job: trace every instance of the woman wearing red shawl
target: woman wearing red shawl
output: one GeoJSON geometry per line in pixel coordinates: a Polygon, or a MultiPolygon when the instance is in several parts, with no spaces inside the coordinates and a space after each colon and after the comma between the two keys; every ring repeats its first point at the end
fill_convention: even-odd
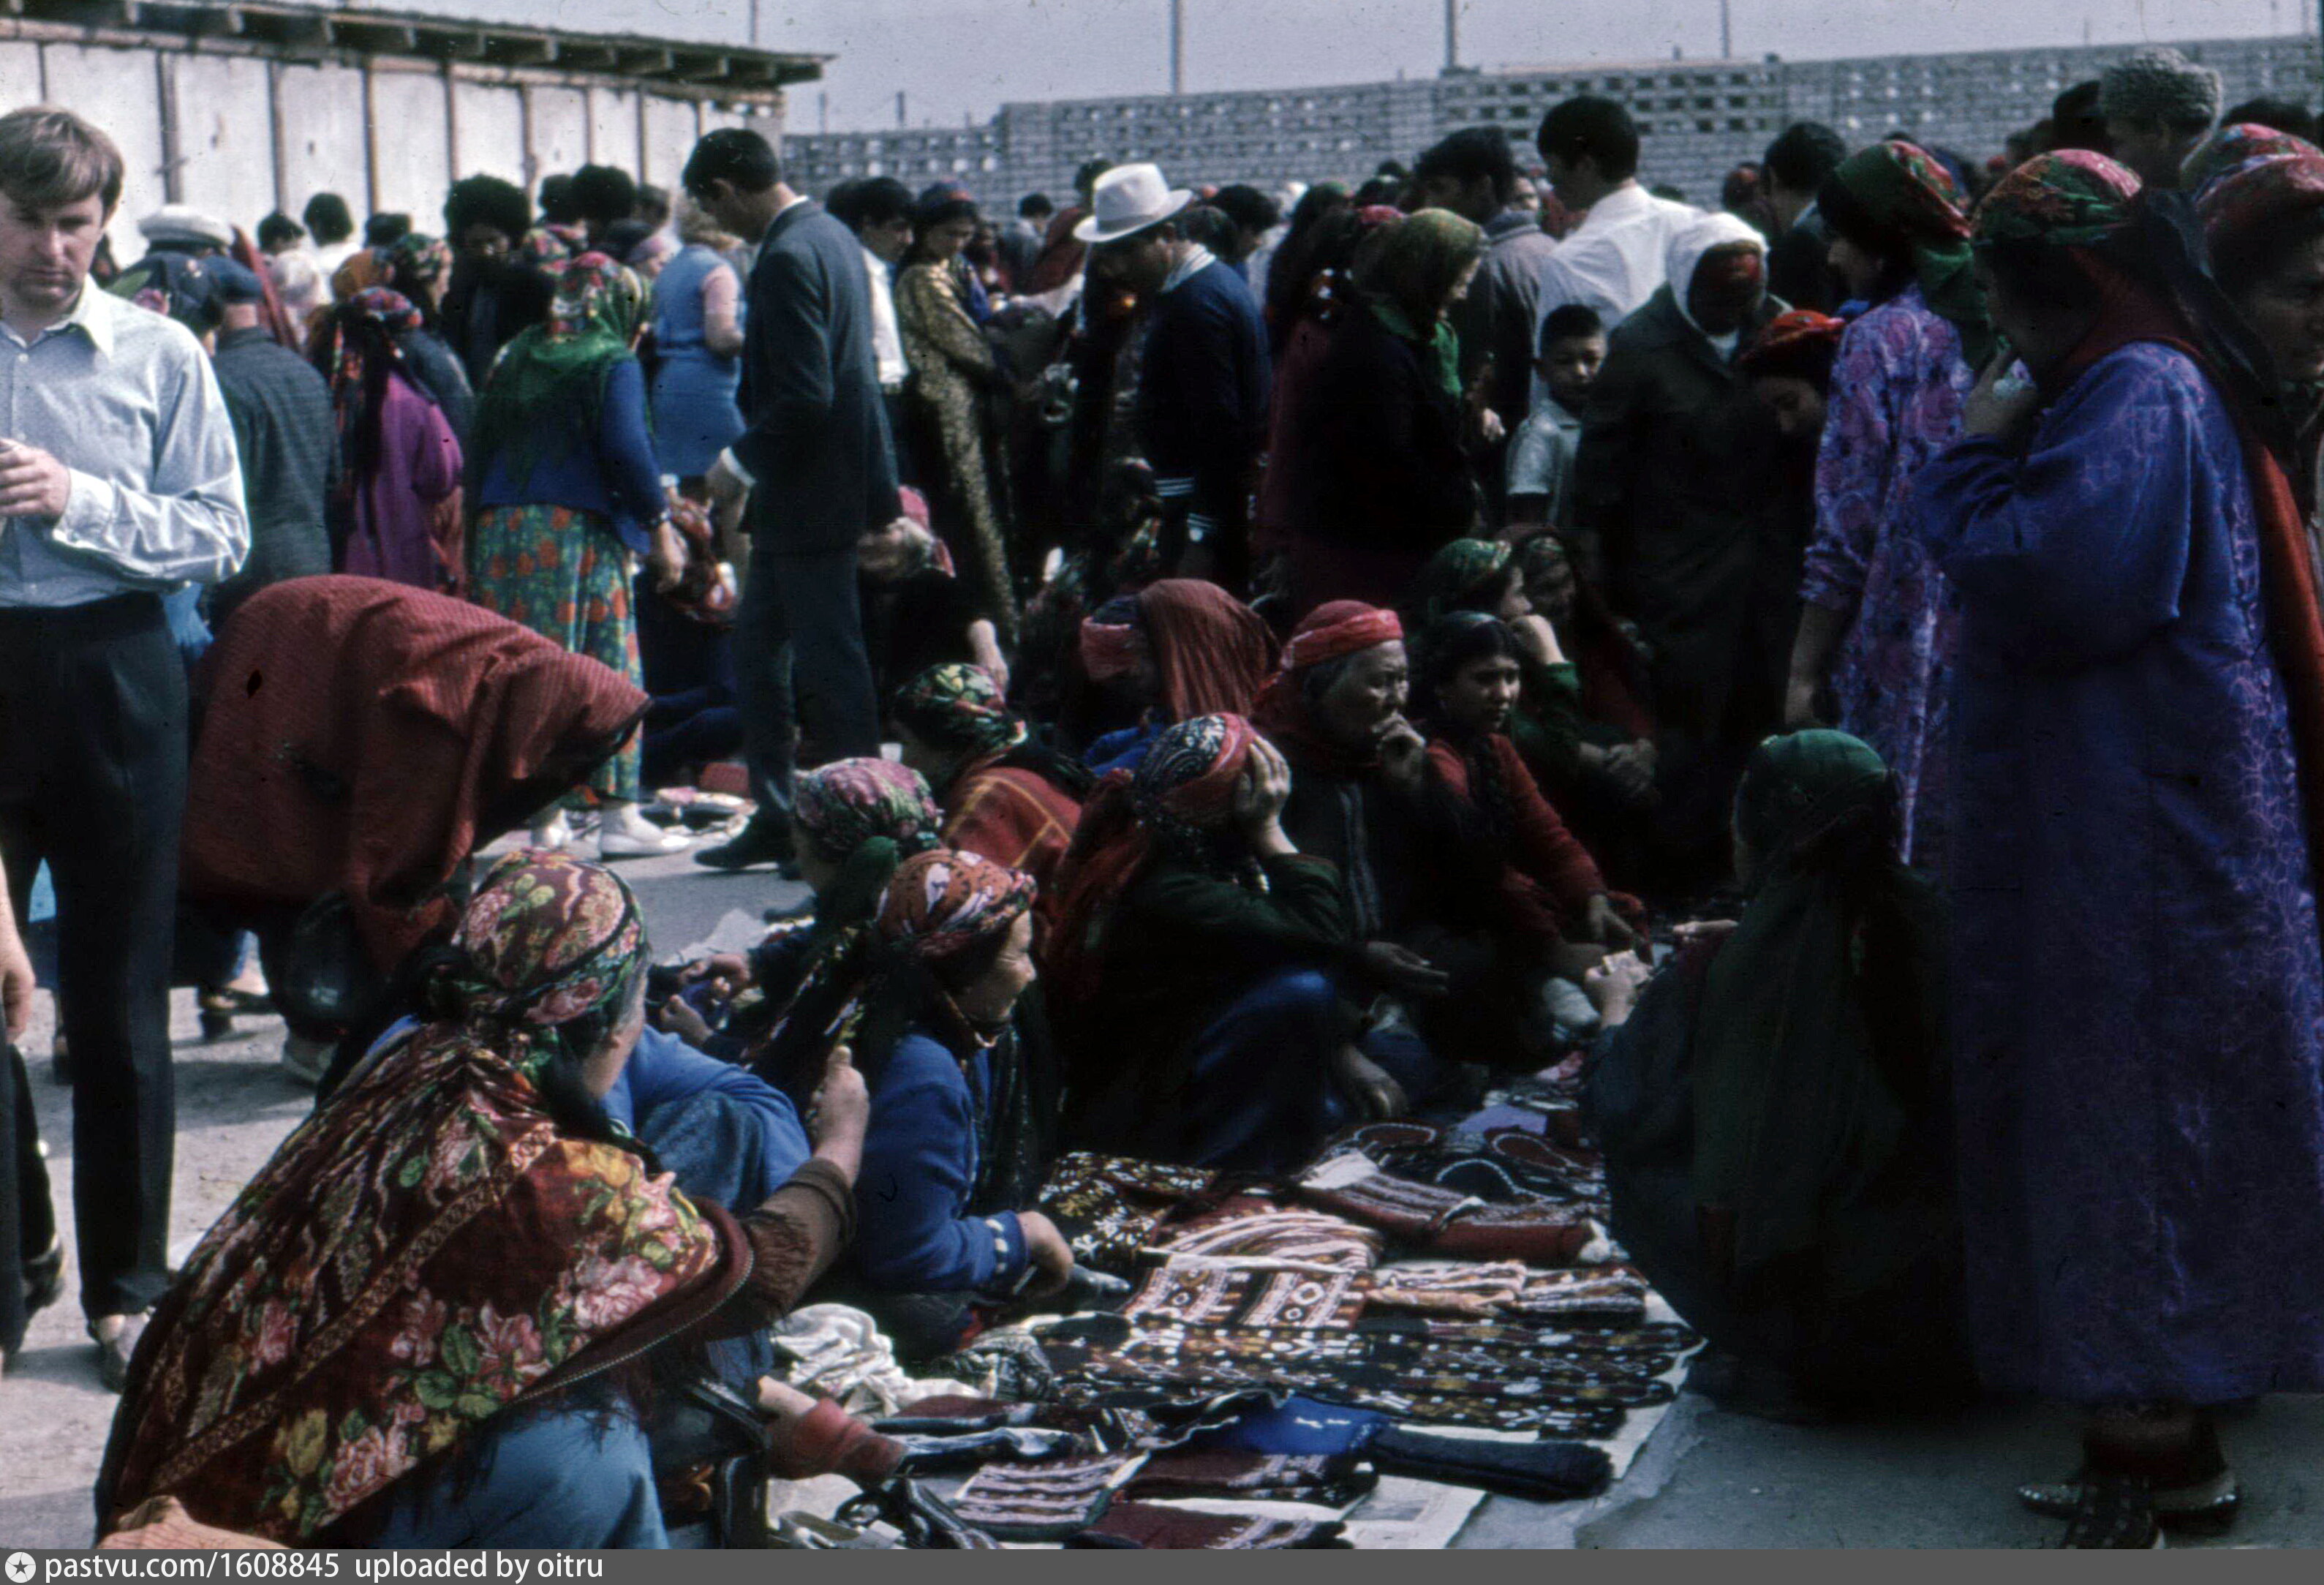
{"type": "Polygon", "coordinates": [[[1136,725],[1098,738],[1084,757],[1099,776],[1116,769],[1134,771],[1156,737],[1168,725],[1209,714],[1250,714],[1259,690],[1275,668],[1277,645],[1271,631],[1250,608],[1214,584],[1194,579],[1164,579],[1108,603],[1082,623],[1079,652],[1092,682],[1114,686],[1136,701],[1143,714],[1136,725]]]}
{"type": "Polygon", "coordinates": [[[2319,418],[2316,392],[2324,376],[2324,152],[2278,134],[2259,152],[2218,173],[2198,190],[2197,201],[2218,278],[2236,311],[2269,358],[2269,372],[2282,394],[2283,423],[2269,438],[2312,522],[2317,511],[2319,418]]]}
{"type": "Polygon", "coordinates": [[[1349,1111],[1335,1086],[1351,1090],[1361,1110],[1396,1110],[1397,1083],[1358,1046],[1361,1012],[1342,993],[1362,967],[1333,865],[1295,848],[1279,820],[1292,782],[1286,761],[1239,715],[1217,714],[1178,723],[1161,734],[1135,773],[1111,773],[1090,805],[1064,869],[1058,920],[1047,950],[1051,997],[1066,1048],[1079,1055],[1066,1074],[1066,1146],[1216,1166],[1269,1171],[1299,1164],[1349,1111]]]}
{"type": "MultiPolygon", "coordinates": [[[[787,1311],[846,1242],[867,1110],[862,1081],[837,1056],[820,1093],[816,1153],[775,1195],[741,1219],[688,1198],[650,1165],[604,1108],[640,1037],[649,948],[636,899],[610,871],[555,854],[521,852],[498,863],[479,886],[453,945],[414,968],[429,1018],[411,1036],[378,1050],[288,1139],[188,1258],[134,1356],[97,1489],[102,1529],[151,1497],[178,1497],[198,1521],[294,1544],[659,1546],[668,1543],[636,1396],[648,1383],[698,1371],[694,1346],[764,1327],[787,1311]]],[[[770,1414],[835,1415],[769,1379],[759,1394],[770,1414]]]]}
{"type": "Polygon", "coordinates": [[[1920,473],[1917,529],[1963,606],[1953,701],[1958,744],[1947,850],[1954,916],[1954,1062],[1970,1327],[1979,1376],[1990,1386],[2085,1405],[2085,1481],[2028,1495],[2073,1513],[2070,1546],[2150,1545],[2158,1516],[2221,1518],[2236,1499],[2207,1406],[2324,1385],[2324,1313],[2287,1274],[2324,1270],[2324,957],[2319,950],[2315,873],[2324,797],[2324,649],[2311,562],[2292,493],[2213,347],[2165,282],[2190,281],[2170,203],[2141,205],[2135,176],[2105,158],[2075,150],[2036,158],[1999,184],[1978,211],[1974,245],[1996,323],[2034,378],[2028,385],[1997,357],[1965,405],[1964,438],[1920,473]]]}

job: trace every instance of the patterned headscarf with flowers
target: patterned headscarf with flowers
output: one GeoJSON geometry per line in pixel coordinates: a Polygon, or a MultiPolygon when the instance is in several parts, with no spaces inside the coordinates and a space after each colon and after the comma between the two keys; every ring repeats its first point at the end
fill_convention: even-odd
{"type": "MultiPolygon", "coordinates": [[[[330,311],[324,332],[310,349],[310,355],[329,383],[343,456],[350,465],[341,474],[339,488],[343,501],[375,472],[379,462],[380,417],[391,373],[410,372],[398,338],[422,327],[423,315],[406,297],[384,286],[373,285],[348,295],[330,311]]],[[[435,399],[421,382],[412,379],[411,388],[431,403],[435,399]]]]}
{"type": "Polygon", "coordinates": [[[2195,147],[2181,162],[2180,188],[2201,202],[2207,189],[2220,178],[2252,161],[2282,155],[2311,155],[2320,152],[2315,145],[2305,140],[2255,123],[2238,123],[2218,128],[2195,147]]]}
{"type": "MultiPolygon", "coordinates": [[[[463,916],[454,945],[464,954],[464,965],[447,975],[440,991],[467,1028],[506,1036],[525,1048],[545,1045],[543,1034],[577,1025],[596,1033],[623,1009],[647,967],[646,931],[638,902],[629,887],[611,871],[562,853],[527,851],[508,854],[485,873],[463,916]]],[[[540,1059],[528,1056],[519,1064],[530,1068],[540,1059]]]]}
{"type": "Polygon", "coordinates": [[[454,263],[452,249],[446,240],[412,231],[381,251],[393,285],[408,296],[448,280],[454,263]]]}
{"type": "Polygon", "coordinates": [[[1946,167],[1920,147],[1904,140],[1888,140],[1861,151],[1839,165],[1819,193],[1818,208],[1833,229],[1882,253],[1908,255],[1925,304],[1953,326],[1961,338],[1964,360],[1978,369],[1991,357],[1997,341],[1972,267],[1968,196],[1946,167]]]}
{"type": "Polygon", "coordinates": [[[2255,156],[2213,178],[2197,202],[2214,261],[2248,253],[2254,245],[2298,217],[2324,207],[2324,153],[2309,147],[2303,152],[2255,156]]]}
{"type": "Polygon", "coordinates": [[[2088,150],[2071,149],[2039,155],[2014,170],[1988,192],[1974,217],[1974,242],[1980,246],[2010,242],[2040,242],[2061,247],[2093,247],[2133,223],[2132,204],[2141,188],[2137,175],[2107,157],[2088,150]]]}
{"type": "Polygon", "coordinates": [[[556,463],[595,443],[608,386],[617,367],[636,363],[632,346],[643,314],[645,293],[639,277],[602,253],[590,252],[572,260],[561,272],[547,324],[530,327],[511,342],[493,369],[478,403],[471,447],[484,466],[496,457],[505,460],[512,484],[522,489],[541,462],[556,463]]]}
{"type": "Polygon", "coordinates": [[[883,945],[904,949],[925,963],[939,962],[991,939],[1030,909],[1038,889],[1033,877],[970,852],[940,848],[908,858],[897,869],[880,904],[875,929],[883,945]]]}
{"type": "Polygon", "coordinates": [[[828,859],[840,863],[875,837],[887,839],[903,854],[916,853],[936,845],[943,816],[924,779],[912,769],[883,759],[865,757],[835,761],[798,777],[794,789],[794,819],[801,833],[828,859]]]}
{"type": "Polygon", "coordinates": [[[1002,752],[1027,741],[1028,730],[1023,719],[1010,710],[998,683],[983,668],[951,661],[927,669],[908,682],[898,695],[893,708],[898,720],[918,736],[943,749],[981,755],[1002,752]]]}

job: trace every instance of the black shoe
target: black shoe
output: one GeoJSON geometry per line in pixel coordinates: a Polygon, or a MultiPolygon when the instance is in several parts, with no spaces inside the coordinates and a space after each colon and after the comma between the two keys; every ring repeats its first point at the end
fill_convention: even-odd
{"type": "Polygon", "coordinates": [[[60,1239],[52,1239],[47,1251],[24,1262],[22,1275],[24,1309],[28,1317],[57,1301],[63,1293],[64,1254],[60,1239]]]}
{"type": "Polygon", "coordinates": [[[2106,1472],[2094,1472],[2081,1486],[2076,1508],[2058,1545],[2061,1549],[2141,1550],[2163,1549],[2166,1545],[2148,1488],[2144,1481],[2106,1472]]]}
{"type": "Polygon", "coordinates": [[[110,1339],[98,1336],[94,1320],[89,1324],[90,1335],[97,1347],[99,1378],[107,1390],[118,1394],[125,1391],[131,1359],[149,1322],[149,1313],[124,1316],[122,1329],[110,1339]]]}
{"type": "Polygon", "coordinates": [[[696,862],[713,869],[733,871],[770,864],[789,864],[795,854],[789,834],[766,824],[752,820],[729,842],[695,852],[696,862]]]}
{"type": "MultiPolygon", "coordinates": [[[[2201,1535],[2221,1535],[2229,1529],[2240,1508],[2241,1488],[2232,1470],[2223,1467],[2215,1477],[2182,1486],[2149,1488],[2146,1497],[2159,1524],[2167,1530],[2201,1535]]],[[[2027,1483],[2017,1489],[2018,1501],[2030,1511],[2048,1517],[2072,1518],[2079,1509],[2089,1476],[2086,1469],[2061,1481],[2027,1483]]]]}

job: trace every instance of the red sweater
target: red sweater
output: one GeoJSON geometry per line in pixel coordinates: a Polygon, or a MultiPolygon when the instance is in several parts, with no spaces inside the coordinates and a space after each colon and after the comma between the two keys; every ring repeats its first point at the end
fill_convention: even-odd
{"type": "MultiPolygon", "coordinates": [[[[1608,889],[1595,862],[1544,797],[1511,740],[1503,733],[1488,737],[1486,751],[1494,756],[1509,798],[1513,823],[1499,890],[1509,925],[1524,935],[1558,938],[1582,923],[1591,898],[1608,889]]],[[[1451,793],[1466,804],[1475,802],[1468,765],[1459,747],[1440,737],[1427,746],[1431,767],[1451,793]]]]}
{"type": "Polygon", "coordinates": [[[989,760],[963,773],[951,788],[943,834],[946,844],[1032,875],[1039,885],[1039,918],[1047,920],[1056,869],[1071,843],[1080,815],[1080,804],[1041,776],[1023,769],[992,766],[989,760]]]}

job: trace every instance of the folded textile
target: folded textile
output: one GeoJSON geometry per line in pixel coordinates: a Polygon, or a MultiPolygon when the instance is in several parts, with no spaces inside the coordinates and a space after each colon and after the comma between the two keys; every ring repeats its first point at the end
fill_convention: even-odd
{"type": "Polygon", "coordinates": [[[1082,1441],[1074,1432],[1035,1427],[1006,1427],[958,1434],[907,1434],[892,1438],[902,1448],[901,1472],[917,1477],[977,1468],[999,1461],[1027,1463],[1049,1460],[1084,1451],[1082,1441]]]}
{"type": "Polygon", "coordinates": [[[1584,1317],[1606,1322],[1635,1322],[1645,1318],[1649,1288],[1643,1278],[1628,1270],[1606,1268],[1573,1268],[1560,1271],[1529,1273],[1517,1296],[1501,1305],[1503,1313],[1517,1321],[1547,1321],[1584,1317]]]}
{"type": "Polygon", "coordinates": [[[1417,1433],[1389,1426],[1372,1436],[1366,1451],[1380,1471],[1532,1500],[1569,1500],[1594,1496],[1604,1489],[1611,1479],[1611,1461],[1605,1450],[1575,1442],[1506,1442],[1417,1433]]]}
{"type": "Polygon", "coordinates": [[[898,1364],[892,1345],[869,1313],[838,1304],[819,1304],[795,1310],[774,1325],[772,1340],[778,1350],[796,1362],[788,1374],[790,1384],[812,1394],[831,1397],[850,1411],[888,1415],[943,1389],[917,1382],[898,1364]]]}
{"type": "Polygon", "coordinates": [[[1131,1273],[1141,1264],[1141,1253],[1150,1236],[1177,1206],[1212,1189],[1219,1175],[1208,1169],[1171,1166],[1076,1151],[1059,1158],[1038,1198],[1038,1206],[1065,1233],[1079,1264],[1118,1275],[1131,1273]]]}
{"type": "MultiPolygon", "coordinates": [[[[1249,1516],[1215,1515],[1144,1503],[1126,1502],[1114,1505],[1087,1533],[1101,1545],[1132,1545],[1145,1549],[1195,1549],[1249,1550],[1343,1548],[1351,1544],[1342,1539],[1344,1526],[1337,1521],[1291,1520],[1249,1516]]],[[[1091,1544],[1077,1536],[1072,1544],[1091,1544]]]]}
{"type": "Polygon", "coordinates": [[[1375,1229],[1335,1215],[1251,1196],[1239,1196],[1155,1234],[1148,1250],[1167,1262],[1197,1258],[1227,1259],[1256,1267],[1276,1263],[1287,1269],[1361,1271],[1376,1264],[1385,1241],[1375,1229]]]}
{"type": "Polygon", "coordinates": [[[1154,1455],[1122,1489],[1124,1497],[1134,1499],[1205,1497],[1306,1503],[1327,1507],[1345,1507],[1374,1488],[1379,1479],[1376,1469],[1349,1455],[1278,1455],[1226,1450],[1184,1449],[1154,1455]]]}
{"type": "Polygon", "coordinates": [[[1386,1231],[1396,1241],[1426,1253],[1482,1260],[1507,1259],[1549,1267],[1567,1265],[1596,1248],[1610,1249],[1601,1226],[1587,1206],[1525,1202],[1495,1204],[1455,1191],[1392,1176],[1360,1156],[1343,1156],[1319,1164],[1300,1180],[1300,1194],[1310,1203],[1386,1231]]]}
{"type": "Polygon", "coordinates": [[[1527,1269],[1520,1261],[1499,1262],[1413,1262],[1379,1267],[1364,1277],[1361,1289],[1366,1303],[1372,1307],[1480,1317],[1499,1313],[1517,1301],[1526,1286],[1527,1269]]]}
{"type": "Polygon", "coordinates": [[[953,1513],[963,1522],[1002,1540],[1054,1542],[1094,1525],[1112,1502],[1117,1488],[1143,1459],[1143,1453],[1127,1452],[1082,1456],[1020,1465],[988,1465],[974,1474],[950,1504],[953,1513]]]}
{"type": "Polygon", "coordinates": [[[1360,1455],[1378,1434],[1392,1424],[1386,1415],[1374,1411],[1347,1407],[1295,1395],[1274,1405],[1253,1408],[1225,1425],[1204,1432],[1190,1442],[1191,1448],[1243,1451],[1274,1455],[1330,1458],[1360,1455]]]}
{"type": "Polygon", "coordinates": [[[1333,1271],[1320,1275],[1173,1264],[1156,1268],[1120,1313],[1125,1317],[1198,1323],[1305,1328],[1351,1325],[1365,1302],[1358,1274],[1333,1271]]]}

